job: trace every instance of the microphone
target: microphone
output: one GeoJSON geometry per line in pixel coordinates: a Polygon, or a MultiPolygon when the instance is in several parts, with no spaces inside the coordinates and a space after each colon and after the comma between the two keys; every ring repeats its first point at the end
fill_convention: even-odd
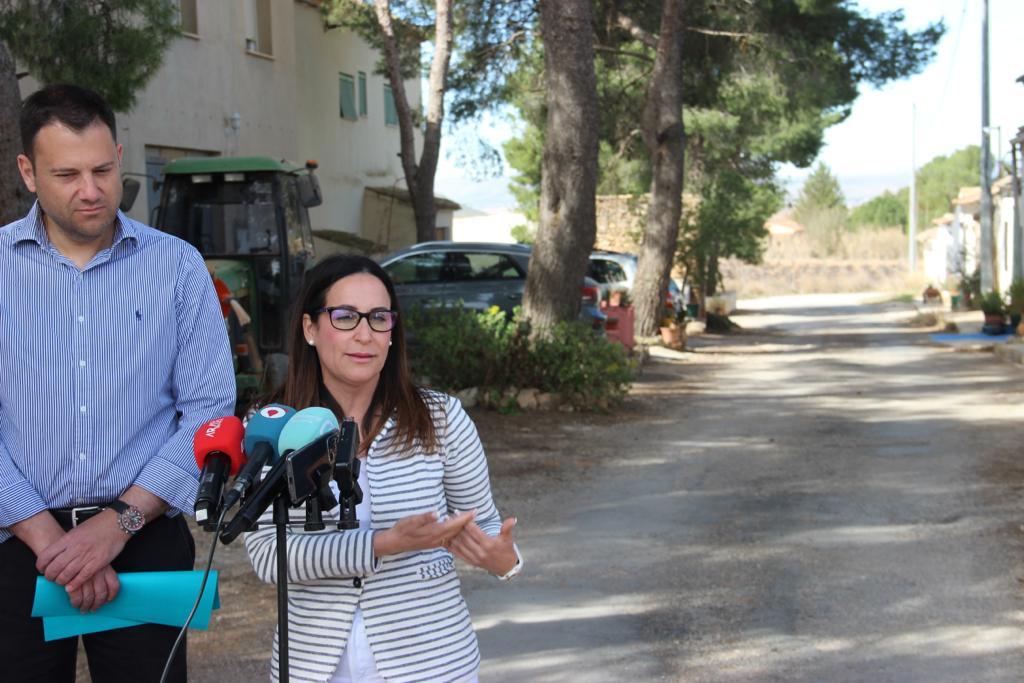
{"type": "Polygon", "coordinates": [[[246,494],[260,475],[265,464],[275,464],[278,459],[277,445],[281,432],[286,424],[296,413],[293,408],[278,404],[269,404],[261,409],[250,418],[245,428],[244,449],[249,458],[237,476],[232,487],[225,495],[222,509],[229,510],[246,494]]]}
{"type": "Polygon", "coordinates": [[[261,515],[277,496],[287,492],[288,455],[338,428],[338,420],[330,410],[318,407],[310,407],[295,413],[282,429],[278,444],[278,451],[283,457],[276,462],[258,487],[251,491],[235,516],[220,535],[220,540],[225,544],[229,544],[241,533],[253,529],[261,515]]]}
{"type": "Polygon", "coordinates": [[[201,469],[199,485],[194,508],[196,521],[206,528],[215,523],[216,514],[221,505],[224,487],[228,476],[236,473],[245,460],[241,445],[243,430],[241,421],[235,416],[224,416],[207,421],[196,431],[193,441],[194,452],[197,464],[201,469]]]}

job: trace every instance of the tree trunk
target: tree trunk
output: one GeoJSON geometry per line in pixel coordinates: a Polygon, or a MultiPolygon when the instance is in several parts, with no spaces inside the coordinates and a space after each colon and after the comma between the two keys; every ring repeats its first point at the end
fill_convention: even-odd
{"type": "Polygon", "coordinates": [[[544,46],[547,95],[546,133],[543,153],[539,224],[525,288],[524,313],[531,322],[534,336],[543,334],[556,322],[574,319],[579,310],[581,298],[580,290],[596,235],[596,193],[598,148],[596,79],[594,69],[592,6],[590,0],[540,0],[541,33],[544,46]]]}
{"type": "Polygon", "coordinates": [[[401,61],[388,0],[375,0],[374,5],[384,49],[387,74],[391,86],[400,128],[400,157],[416,222],[417,242],[435,240],[436,218],[437,213],[434,190],[444,112],[444,96],[453,40],[453,24],[450,0],[435,0],[435,47],[429,76],[423,149],[418,164],[416,160],[414,115],[408,100],[400,68],[401,61]]]}
{"type": "Polygon", "coordinates": [[[683,0],[664,0],[655,63],[648,90],[643,119],[643,138],[651,159],[652,178],[647,220],[633,292],[636,309],[636,327],[638,335],[651,336],[657,333],[660,320],[664,314],[664,297],[677,245],[682,202],[685,138],[682,116],[682,82],[683,0]]]}
{"type": "Polygon", "coordinates": [[[22,217],[26,214],[33,200],[32,194],[28,192],[20,176],[15,160],[22,151],[19,122],[21,100],[14,60],[4,42],[0,41],[0,158],[3,162],[0,166],[0,227],[22,217]]]}

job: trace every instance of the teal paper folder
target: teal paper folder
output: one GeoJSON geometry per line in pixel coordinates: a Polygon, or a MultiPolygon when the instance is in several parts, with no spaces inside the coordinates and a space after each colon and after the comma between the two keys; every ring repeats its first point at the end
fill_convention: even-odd
{"type": "MultiPolygon", "coordinates": [[[[51,640],[146,623],[154,623],[180,627],[184,624],[199,593],[203,572],[199,571],[135,572],[118,574],[120,591],[114,601],[104,605],[94,612],[83,614],[72,605],[64,588],[42,577],[37,578],[32,616],[43,617],[45,640],[51,640]]],[[[220,608],[217,570],[210,572],[199,606],[189,627],[199,629],[208,628],[212,610],[220,608]]]]}

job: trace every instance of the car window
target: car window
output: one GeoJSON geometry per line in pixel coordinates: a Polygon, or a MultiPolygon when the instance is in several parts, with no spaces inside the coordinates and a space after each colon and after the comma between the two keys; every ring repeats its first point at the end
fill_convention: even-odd
{"type": "Polygon", "coordinates": [[[441,282],[445,256],[444,252],[427,252],[425,253],[413,254],[384,266],[385,271],[389,274],[395,284],[430,283],[441,282]]]}
{"type": "Polygon", "coordinates": [[[452,282],[522,279],[526,275],[509,256],[501,254],[481,252],[446,252],[440,271],[441,281],[452,282]]]}
{"type": "Polygon", "coordinates": [[[610,283],[623,282],[627,281],[626,273],[620,265],[614,261],[602,259],[590,259],[587,276],[591,277],[601,283],[610,283]]]}

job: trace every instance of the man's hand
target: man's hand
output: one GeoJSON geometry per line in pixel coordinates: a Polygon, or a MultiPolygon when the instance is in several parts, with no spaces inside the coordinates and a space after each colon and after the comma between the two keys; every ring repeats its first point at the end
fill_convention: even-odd
{"type": "Polygon", "coordinates": [[[71,604],[83,613],[94,611],[103,605],[114,600],[119,591],[120,584],[116,573],[111,566],[107,565],[94,574],[91,580],[84,582],[81,588],[73,592],[69,591],[69,597],[71,604]]]}
{"type": "Polygon", "coordinates": [[[447,545],[448,541],[459,534],[474,518],[475,512],[471,511],[458,514],[442,522],[437,521],[437,514],[433,512],[412,515],[401,519],[391,528],[375,534],[373,544],[375,555],[380,556],[447,545]]]}
{"type": "MultiPolygon", "coordinates": [[[[115,510],[107,509],[72,529],[59,539],[45,548],[37,557],[36,569],[48,579],[65,587],[70,595],[83,589],[84,584],[92,582],[94,575],[112,562],[123,549],[128,537],[120,528],[115,510]]],[[[97,585],[91,583],[90,591],[94,597],[97,585]]],[[[92,600],[88,600],[83,593],[82,602],[91,604],[92,600]]]]}
{"type": "Polygon", "coordinates": [[[512,530],[517,522],[516,518],[509,518],[503,521],[499,534],[493,537],[488,535],[475,523],[466,525],[458,535],[453,538],[449,546],[453,554],[458,558],[498,576],[504,575],[516,564],[517,558],[513,543],[512,530]]]}

